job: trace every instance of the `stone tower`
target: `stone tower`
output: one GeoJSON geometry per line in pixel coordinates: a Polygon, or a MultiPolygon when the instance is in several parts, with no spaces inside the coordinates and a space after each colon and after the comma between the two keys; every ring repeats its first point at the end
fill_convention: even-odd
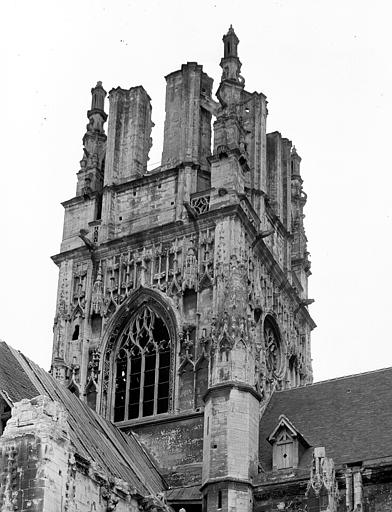
{"type": "Polygon", "coordinates": [[[212,94],[213,81],[200,65],[191,61],[167,76],[166,113],[161,167],[147,171],[152,126],[150,97],[142,87],[112,89],[109,94],[109,119],[107,137],[103,127],[106,120],[104,101],[106,94],[100,82],[92,91],[92,101],[75,197],[63,203],[66,212],[60,253],[52,259],[60,267],[52,362],[52,373],[75,393],[125,431],[133,429],[154,455],[172,486],[197,486],[201,489],[205,511],[252,511],[252,481],[258,470],[258,425],[261,411],[273,391],[312,382],[310,334],[314,324],[308,312],[307,281],[310,271],[303,221],[306,196],[302,189],[301,160],[291,142],[278,132],[266,133],[267,104],[265,94],[246,91],[238,53],[238,39],[232,27],[223,38],[222,77],[214,101],[212,94]]]}

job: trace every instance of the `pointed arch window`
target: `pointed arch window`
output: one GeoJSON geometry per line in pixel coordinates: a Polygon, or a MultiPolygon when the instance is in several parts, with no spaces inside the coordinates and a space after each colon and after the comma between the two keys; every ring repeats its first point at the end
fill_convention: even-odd
{"type": "Polygon", "coordinates": [[[169,408],[170,374],[170,351],[171,343],[168,328],[160,316],[148,306],[144,305],[132,318],[120,335],[119,342],[115,355],[114,422],[155,415],[167,412],[169,408]]]}

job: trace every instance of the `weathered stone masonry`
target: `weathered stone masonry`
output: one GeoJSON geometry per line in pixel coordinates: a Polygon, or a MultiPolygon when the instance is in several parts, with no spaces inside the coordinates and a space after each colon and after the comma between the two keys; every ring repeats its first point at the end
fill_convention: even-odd
{"type": "Polygon", "coordinates": [[[107,139],[103,128],[106,118],[103,101],[106,94],[99,82],[93,90],[76,197],[65,202],[64,234],[60,252],[54,259],[60,269],[53,349],[53,374],[90,405],[125,429],[132,427],[153,452],[169,479],[179,485],[187,481],[202,484],[207,510],[215,510],[215,494],[226,509],[248,510],[253,478],[258,472],[258,414],[273,391],[312,382],[310,334],[314,324],[308,312],[307,281],[310,271],[303,220],[306,197],[302,189],[299,156],[289,140],[266,132],[267,104],[264,94],[246,92],[237,51],[238,39],[231,27],[223,39],[222,78],[214,100],[212,96],[213,81],[198,63],[189,62],[167,76],[165,129],[161,167],[147,172],[152,127],[150,99],[142,87],[112,89],[109,94],[110,107],[107,139]],[[188,420],[199,433],[190,458],[179,450],[175,459],[167,455],[188,420]],[[154,423],[163,436],[163,443],[155,443],[151,430],[154,423]]]}

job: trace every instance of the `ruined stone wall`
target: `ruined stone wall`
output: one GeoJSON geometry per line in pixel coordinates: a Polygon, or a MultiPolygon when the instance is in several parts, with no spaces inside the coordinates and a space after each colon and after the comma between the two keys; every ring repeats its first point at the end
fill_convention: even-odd
{"type": "Polygon", "coordinates": [[[39,512],[68,511],[89,512],[93,510],[100,512],[106,512],[115,508],[117,512],[136,512],[140,510],[138,501],[130,495],[127,484],[123,483],[122,491],[118,492],[110,488],[112,484],[102,472],[95,475],[93,469],[78,465],[75,450],[70,441],[66,412],[60,404],[50,401],[47,397],[41,396],[30,400],[23,400],[14,406],[11,417],[0,440],[0,511],[5,512],[39,512]]]}

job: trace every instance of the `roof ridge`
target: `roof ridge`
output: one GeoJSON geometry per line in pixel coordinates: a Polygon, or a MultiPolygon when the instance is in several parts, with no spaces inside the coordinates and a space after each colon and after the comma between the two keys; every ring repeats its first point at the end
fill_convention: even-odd
{"type": "Polygon", "coordinates": [[[365,375],[373,374],[378,373],[385,371],[392,371],[392,366],[381,368],[375,370],[371,370],[354,374],[344,375],[345,376],[336,377],[315,382],[312,383],[283,390],[275,391],[275,393],[282,393],[290,391],[293,391],[297,389],[303,389],[315,386],[326,383],[335,381],[348,379],[365,375]]]}

